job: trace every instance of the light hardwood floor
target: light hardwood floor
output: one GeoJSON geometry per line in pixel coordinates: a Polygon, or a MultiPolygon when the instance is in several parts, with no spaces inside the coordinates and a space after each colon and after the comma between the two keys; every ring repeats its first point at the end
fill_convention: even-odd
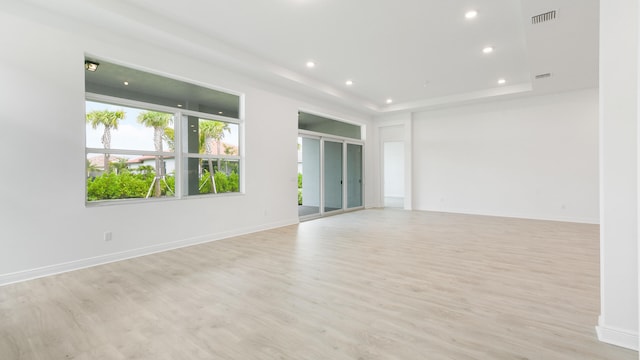
{"type": "Polygon", "coordinates": [[[594,329],[599,311],[598,227],[592,225],[393,210],[366,210],[307,222],[291,226],[6,286],[0,288],[0,359],[336,359],[551,359],[638,359],[639,353],[598,342],[594,329]]]}

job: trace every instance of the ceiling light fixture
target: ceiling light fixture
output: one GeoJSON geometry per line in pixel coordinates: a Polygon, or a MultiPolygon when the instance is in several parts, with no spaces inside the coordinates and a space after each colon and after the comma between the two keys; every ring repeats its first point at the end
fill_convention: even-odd
{"type": "Polygon", "coordinates": [[[217,113],[222,115],[223,113],[224,112],[220,111],[217,113]]]}
{"type": "Polygon", "coordinates": [[[307,67],[309,68],[313,68],[315,67],[315,63],[312,61],[308,61],[306,64],[307,67]]]}
{"type": "Polygon", "coordinates": [[[494,50],[494,48],[490,46],[488,46],[484,48],[483,47],[482,51],[484,54],[488,54],[493,52],[494,50]]]}
{"type": "Polygon", "coordinates": [[[352,80],[348,80],[344,83],[348,86],[352,86],[353,85],[353,81],[352,80]]]}
{"type": "Polygon", "coordinates": [[[95,72],[97,69],[99,65],[99,63],[86,60],[85,63],[85,69],[88,71],[95,72]]]}
{"type": "Polygon", "coordinates": [[[477,17],[478,13],[476,10],[470,10],[465,13],[465,18],[468,19],[472,19],[477,17]]]}
{"type": "Polygon", "coordinates": [[[182,104],[177,104],[178,107],[182,107],[182,104]]]}
{"type": "Polygon", "coordinates": [[[124,81],[123,83],[126,87],[127,85],[128,87],[129,83],[128,81],[124,81]]]}
{"type": "Polygon", "coordinates": [[[386,100],[387,105],[388,104],[390,104],[394,101],[390,98],[386,100]]]}
{"type": "Polygon", "coordinates": [[[502,85],[506,83],[506,80],[502,78],[500,79],[496,82],[500,85],[502,85]]]}

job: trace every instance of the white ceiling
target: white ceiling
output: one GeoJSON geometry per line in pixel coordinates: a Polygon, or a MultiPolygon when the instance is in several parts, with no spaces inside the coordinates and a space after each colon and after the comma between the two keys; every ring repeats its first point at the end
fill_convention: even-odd
{"type": "Polygon", "coordinates": [[[117,1],[87,0],[25,0],[32,4],[68,17],[113,29],[150,42],[173,43],[211,60],[264,81],[327,99],[372,114],[391,111],[413,110],[492,97],[539,94],[598,86],[598,0],[346,0],[185,0],[177,1],[139,0],[117,1]],[[533,26],[530,16],[557,9],[557,19],[533,26]],[[478,17],[468,21],[463,15],[470,9],[478,10],[478,17]],[[535,74],[552,72],[551,79],[534,80],[535,74]],[[483,54],[482,50],[487,44],[495,48],[492,54],[483,54]],[[311,70],[304,65],[311,59],[318,65],[311,70]],[[507,84],[497,85],[498,78],[504,78],[507,84]],[[353,80],[354,86],[345,86],[346,79],[353,80]],[[391,105],[386,104],[386,98],[394,99],[391,105]]]}

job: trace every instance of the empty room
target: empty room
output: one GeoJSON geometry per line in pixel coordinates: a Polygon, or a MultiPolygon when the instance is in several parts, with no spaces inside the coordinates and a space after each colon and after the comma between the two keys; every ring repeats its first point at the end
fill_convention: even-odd
{"type": "Polygon", "coordinates": [[[143,0],[3,1],[0,11],[0,148],[2,155],[0,194],[0,360],[9,359],[638,359],[638,303],[640,7],[635,0],[338,1],[334,0],[157,1],[143,0]]]}

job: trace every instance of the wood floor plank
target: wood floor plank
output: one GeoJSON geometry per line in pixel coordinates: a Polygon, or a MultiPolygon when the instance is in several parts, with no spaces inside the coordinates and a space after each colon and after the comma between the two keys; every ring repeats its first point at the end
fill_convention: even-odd
{"type": "Polygon", "coordinates": [[[636,359],[639,353],[599,342],[594,330],[599,310],[599,227],[581,224],[437,213],[390,210],[366,210],[305,222],[300,224],[0,287],[0,359],[387,359],[532,359],[621,359],[636,359]]]}

